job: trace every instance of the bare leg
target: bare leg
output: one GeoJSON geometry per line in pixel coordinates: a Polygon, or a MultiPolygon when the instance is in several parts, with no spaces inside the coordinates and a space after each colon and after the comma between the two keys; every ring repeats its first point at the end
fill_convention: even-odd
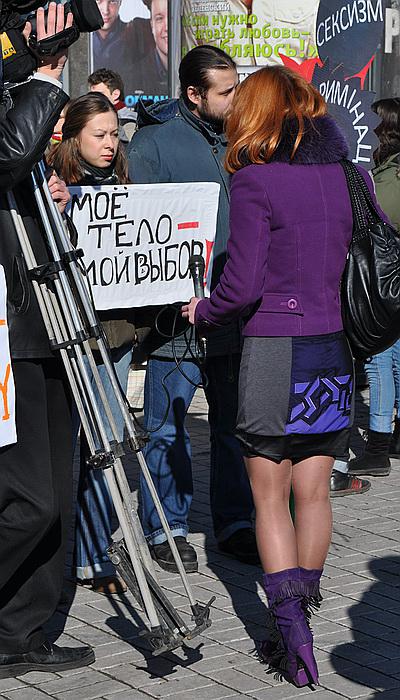
{"type": "Polygon", "coordinates": [[[295,526],[298,554],[298,565],[306,569],[322,569],[330,546],[332,530],[332,515],[329,491],[330,485],[330,477],[334,460],[330,457],[315,456],[298,463],[293,467],[292,478],[292,485],[295,501],[295,526]]]}
{"type": "MultiPolygon", "coordinates": [[[[310,458],[294,466],[288,459],[277,465],[269,460],[258,457],[246,460],[256,511],[256,531],[258,547],[264,570],[264,586],[268,601],[281,635],[286,654],[286,672],[295,685],[302,687],[308,684],[310,676],[314,683],[318,683],[318,670],[314,655],[312,634],[307,622],[304,604],[316,594],[322,569],[330,542],[332,520],[329,496],[330,476],[334,458],[322,457],[310,458]],[[294,527],[289,510],[289,498],[291,485],[294,493],[296,514],[294,527]],[[302,659],[304,668],[298,665],[298,656],[302,659]],[[296,593],[296,586],[300,586],[302,593],[296,593]]],[[[274,667],[279,642],[272,637],[263,643],[261,653],[265,661],[274,667]]]]}
{"type": "Polygon", "coordinates": [[[292,466],[290,460],[285,460],[278,464],[262,457],[253,457],[245,459],[256,511],[256,532],[257,544],[264,571],[270,573],[292,568],[298,567],[296,535],[289,509],[289,500],[292,476],[292,466]]]}
{"type": "Polygon", "coordinates": [[[246,464],[256,510],[256,532],[258,548],[264,571],[271,573],[298,566],[308,569],[322,569],[331,542],[332,517],[329,493],[330,477],[334,458],[318,456],[307,459],[292,467],[291,462],[286,460],[278,464],[261,457],[246,458],[246,464]],[[291,484],[294,492],[295,501],[296,523],[294,529],[288,506],[291,484]]]}

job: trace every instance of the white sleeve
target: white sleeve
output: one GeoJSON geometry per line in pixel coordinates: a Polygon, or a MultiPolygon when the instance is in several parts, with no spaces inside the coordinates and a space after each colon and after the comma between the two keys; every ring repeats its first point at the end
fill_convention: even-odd
{"type": "Polygon", "coordinates": [[[40,80],[51,83],[60,88],[60,89],[64,89],[62,83],[58,80],[47,75],[43,73],[35,72],[32,77],[32,79],[40,80]]]}

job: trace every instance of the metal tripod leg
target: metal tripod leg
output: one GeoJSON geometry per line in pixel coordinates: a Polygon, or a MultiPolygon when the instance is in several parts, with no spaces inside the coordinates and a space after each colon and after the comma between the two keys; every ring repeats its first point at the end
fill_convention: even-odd
{"type": "MultiPolygon", "coordinates": [[[[105,475],[117,515],[130,556],[135,575],[142,593],[144,609],[149,620],[151,628],[159,628],[160,624],[142,565],[129,511],[121,496],[113,470],[109,468],[104,470],[105,475]]],[[[68,342],[61,329],[65,327],[57,297],[47,288],[43,281],[41,285],[35,281],[34,286],[40,309],[44,315],[46,327],[50,339],[53,345],[64,345],[68,342]]],[[[37,267],[35,258],[21,218],[17,211],[15,199],[10,192],[8,198],[11,213],[28,269],[32,270],[37,267]]],[[[105,429],[101,422],[100,414],[91,385],[82,357],[80,370],[83,370],[83,382],[86,386],[98,422],[98,426],[106,454],[112,455],[105,429]]],[[[77,384],[71,364],[71,355],[65,347],[61,347],[61,354],[67,374],[73,390],[77,390],[77,384]]],[[[81,416],[84,425],[88,430],[87,437],[89,446],[96,453],[95,440],[89,428],[84,411],[81,416]]],[[[80,351],[80,347],[73,349],[80,351]]],[[[75,397],[80,396],[76,392],[75,397]]],[[[121,464],[118,469],[122,469],[121,464]]]]}
{"type": "Polygon", "coordinates": [[[133,593],[138,596],[149,621],[150,631],[146,633],[155,654],[180,645],[184,639],[190,639],[211,624],[209,618],[209,609],[213,599],[205,606],[195,603],[184,568],[170,531],[144,458],[140,451],[141,437],[137,433],[124,397],[120,389],[102,334],[101,327],[93,309],[82,268],[75,253],[71,248],[61,217],[51,198],[41,165],[37,178],[33,176],[35,195],[53,261],[47,267],[37,265],[26,231],[11,192],[9,201],[15,226],[28,268],[31,272],[34,288],[46,327],[51,345],[60,351],[87,438],[93,466],[103,468],[124,538],[124,544],[115,545],[114,555],[119,557],[118,568],[124,570],[133,593]],[[88,340],[93,334],[96,340],[130,438],[131,447],[137,452],[138,459],[164,527],[188,596],[196,626],[190,631],[179,614],[169,602],[157,583],[152,560],[135,510],[132,504],[129,486],[119,456],[122,452],[114,418],[107,399],[88,340]],[[108,440],[108,432],[99,410],[98,403],[92,387],[91,374],[99,395],[113,440],[108,440]]]}

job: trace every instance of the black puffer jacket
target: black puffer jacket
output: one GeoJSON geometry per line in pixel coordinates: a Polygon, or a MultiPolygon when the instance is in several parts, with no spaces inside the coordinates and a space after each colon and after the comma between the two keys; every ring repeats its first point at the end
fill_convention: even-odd
{"type": "Polygon", "coordinates": [[[11,352],[13,359],[41,358],[52,356],[46,333],[31,283],[28,279],[26,269],[7,201],[6,191],[12,189],[29,235],[34,252],[39,264],[47,261],[48,255],[38,220],[38,216],[30,179],[30,173],[34,165],[41,159],[63,106],[67,103],[68,97],[62,89],[51,83],[43,80],[32,79],[29,83],[25,84],[14,97],[14,106],[7,111],[6,107],[0,105],[0,264],[5,268],[8,296],[8,318],[11,352]]]}

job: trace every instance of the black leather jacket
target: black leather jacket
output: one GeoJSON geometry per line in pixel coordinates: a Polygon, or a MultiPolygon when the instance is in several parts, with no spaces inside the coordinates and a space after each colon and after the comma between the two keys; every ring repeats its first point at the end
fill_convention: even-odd
{"type": "Polygon", "coordinates": [[[8,319],[11,353],[14,359],[42,358],[51,356],[47,335],[40,313],[32,285],[28,278],[24,261],[10,212],[5,191],[12,189],[25,224],[38,263],[44,262],[49,258],[40,227],[30,179],[30,173],[33,167],[42,157],[62,108],[68,102],[68,96],[56,85],[42,80],[32,79],[29,83],[25,84],[14,98],[14,106],[7,111],[5,107],[0,106],[0,264],[4,266],[7,284],[8,302],[8,319]]]}

